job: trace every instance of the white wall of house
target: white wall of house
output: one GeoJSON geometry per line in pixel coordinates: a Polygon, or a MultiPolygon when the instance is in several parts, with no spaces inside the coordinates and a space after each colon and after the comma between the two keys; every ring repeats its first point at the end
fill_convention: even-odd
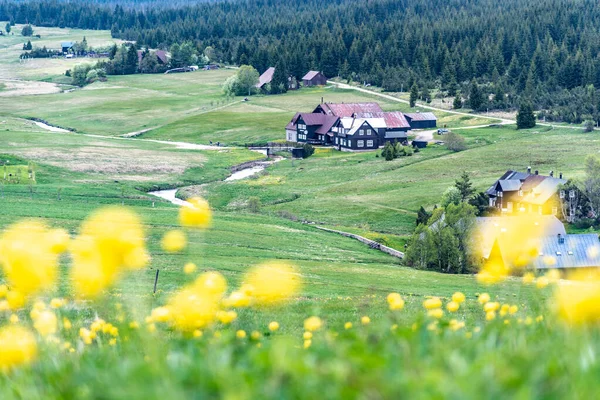
{"type": "Polygon", "coordinates": [[[287,129],[286,132],[286,140],[289,142],[297,142],[297,131],[295,130],[291,130],[287,129]]]}

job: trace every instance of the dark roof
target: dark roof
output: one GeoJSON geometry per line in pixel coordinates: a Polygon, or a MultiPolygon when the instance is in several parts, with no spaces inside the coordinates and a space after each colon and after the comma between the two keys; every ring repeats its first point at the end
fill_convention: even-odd
{"type": "Polygon", "coordinates": [[[510,179],[508,180],[498,180],[498,183],[502,189],[502,191],[510,192],[511,191],[517,191],[521,189],[522,183],[519,179],[510,179]]]}
{"type": "Polygon", "coordinates": [[[275,69],[274,67],[269,67],[259,78],[259,82],[256,86],[257,88],[261,88],[266,84],[270,83],[272,80],[275,69]]]}
{"type": "Polygon", "coordinates": [[[318,71],[310,71],[301,79],[304,80],[311,80],[317,76],[317,75],[321,73],[318,71]]]}
{"type": "Polygon", "coordinates": [[[599,239],[597,234],[571,234],[563,236],[564,242],[560,243],[557,236],[549,236],[542,239],[538,256],[534,260],[534,266],[539,269],[546,269],[559,268],[557,269],[571,268],[600,267],[600,250],[600,246],[599,239]]]}
{"type": "Polygon", "coordinates": [[[300,113],[296,113],[295,115],[290,122],[286,125],[285,130],[289,129],[296,130],[297,120],[300,115],[300,113]]]}
{"type": "Polygon", "coordinates": [[[534,204],[544,204],[552,196],[557,192],[559,186],[566,183],[566,180],[548,176],[538,175],[510,170],[503,174],[501,178],[492,185],[486,192],[489,195],[496,196],[496,186],[499,184],[503,191],[513,191],[522,190],[527,193],[523,199],[523,202],[534,204]]]}
{"type": "Polygon", "coordinates": [[[415,113],[406,113],[405,116],[412,120],[417,121],[426,121],[437,120],[437,118],[433,113],[429,112],[419,112],[415,113]]]}
{"type": "Polygon", "coordinates": [[[313,126],[318,125],[322,125],[328,115],[323,114],[319,113],[300,113],[300,116],[306,125],[313,126]]]}
{"type": "Polygon", "coordinates": [[[321,109],[328,115],[334,115],[338,117],[351,117],[355,114],[360,113],[376,113],[383,112],[378,103],[326,103],[320,104],[321,109]]]}
{"type": "Polygon", "coordinates": [[[339,119],[338,117],[334,116],[330,116],[326,115],[324,120],[322,126],[318,128],[315,132],[318,134],[330,134],[332,137],[332,133],[330,131],[333,126],[339,119]]]}
{"type": "Polygon", "coordinates": [[[410,125],[402,112],[395,111],[391,112],[362,112],[356,113],[356,118],[383,118],[385,121],[387,129],[410,128],[410,125]]]}

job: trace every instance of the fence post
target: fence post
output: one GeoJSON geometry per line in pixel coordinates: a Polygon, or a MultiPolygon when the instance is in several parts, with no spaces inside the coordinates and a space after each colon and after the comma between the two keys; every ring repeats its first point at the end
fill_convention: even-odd
{"type": "Polygon", "coordinates": [[[157,286],[159,275],[160,270],[158,269],[157,268],[155,277],[154,288],[153,293],[155,294],[157,290],[157,286]]]}

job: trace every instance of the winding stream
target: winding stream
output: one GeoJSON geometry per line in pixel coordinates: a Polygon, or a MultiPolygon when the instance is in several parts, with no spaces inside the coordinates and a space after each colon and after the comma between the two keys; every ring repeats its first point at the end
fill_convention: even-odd
{"type": "MultiPolygon", "coordinates": [[[[223,181],[227,182],[245,179],[254,175],[264,170],[266,167],[282,160],[282,157],[276,157],[270,161],[260,161],[256,165],[241,169],[233,173],[223,181]]],[[[176,189],[171,189],[147,192],[149,194],[167,200],[175,205],[192,207],[191,203],[177,198],[176,193],[181,188],[174,188],[176,189]]]]}

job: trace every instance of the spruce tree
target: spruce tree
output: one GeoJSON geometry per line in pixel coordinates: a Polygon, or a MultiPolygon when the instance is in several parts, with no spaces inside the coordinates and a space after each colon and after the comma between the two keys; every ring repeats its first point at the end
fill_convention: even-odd
{"type": "Polygon", "coordinates": [[[474,80],[471,84],[471,88],[469,98],[469,104],[472,109],[476,111],[480,109],[480,108],[483,104],[484,101],[483,96],[476,82],[474,80]]]}
{"type": "Polygon", "coordinates": [[[415,107],[417,99],[418,99],[418,88],[416,84],[416,83],[412,85],[410,93],[410,107],[415,107]]]}
{"type": "Polygon", "coordinates": [[[283,93],[287,92],[288,84],[288,74],[283,62],[278,62],[275,69],[271,83],[270,92],[272,94],[276,94],[283,93]]]}
{"type": "Polygon", "coordinates": [[[475,192],[471,181],[468,173],[465,170],[461,175],[461,177],[455,181],[455,186],[459,191],[461,195],[461,200],[464,202],[468,200],[475,192]]]}
{"type": "Polygon", "coordinates": [[[461,95],[460,93],[457,93],[454,99],[453,104],[453,109],[458,109],[462,108],[463,104],[462,100],[461,95]]]}
{"type": "Polygon", "coordinates": [[[527,101],[523,101],[520,105],[517,116],[517,129],[527,129],[535,127],[536,123],[535,114],[534,116],[532,104],[527,101]]]}
{"type": "Polygon", "coordinates": [[[430,220],[431,214],[426,211],[422,205],[419,210],[418,209],[416,224],[417,226],[422,225],[427,225],[429,218],[430,220]]]}

